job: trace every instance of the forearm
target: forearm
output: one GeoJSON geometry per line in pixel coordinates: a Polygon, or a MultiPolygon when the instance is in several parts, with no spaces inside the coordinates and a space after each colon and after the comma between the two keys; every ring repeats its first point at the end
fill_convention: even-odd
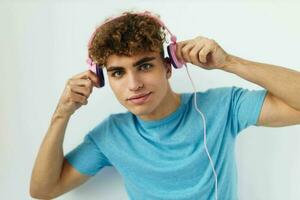
{"type": "Polygon", "coordinates": [[[59,181],[63,163],[64,158],[63,147],[63,142],[66,129],[68,122],[70,117],[68,116],[59,115],[59,114],[55,112],[51,120],[51,123],[47,132],[40,147],[35,163],[32,173],[31,182],[30,187],[31,193],[47,194],[56,184],[59,181]]]}
{"type": "Polygon", "coordinates": [[[228,61],[223,69],[228,72],[236,74],[242,78],[259,85],[266,89],[275,96],[276,96],[295,109],[300,110],[300,72],[282,67],[273,65],[255,62],[247,60],[234,56],[230,55],[228,61]]]}

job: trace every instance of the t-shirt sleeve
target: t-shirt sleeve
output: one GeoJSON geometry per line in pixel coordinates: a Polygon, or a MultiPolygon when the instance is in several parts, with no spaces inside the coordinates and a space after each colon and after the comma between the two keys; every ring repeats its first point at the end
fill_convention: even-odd
{"type": "Polygon", "coordinates": [[[231,100],[231,106],[232,122],[235,134],[237,134],[247,127],[252,125],[256,125],[257,122],[259,118],[261,109],[266,95],[267,94],[267,90],[263,89],[259,90],[250,90],[242,88],[236,87],[232,87],[231,100]]]}
{"type": "Polygon", "coordinates": [[[80,144],[66,155],[65,157],[67,160],[76,170],[85,175],[92,176],[94,175],[101,170],[104,166],[108,166],[111,165],[109,161],[96,144],[91,135],[87,134],[84,138],[83,142],[80,144]]]}

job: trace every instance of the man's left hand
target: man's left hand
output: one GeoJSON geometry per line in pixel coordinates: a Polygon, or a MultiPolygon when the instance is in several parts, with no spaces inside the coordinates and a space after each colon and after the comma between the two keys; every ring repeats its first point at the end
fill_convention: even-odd
{"type": "Polygon", "coordinates": [[[223,69],[229,61],[229,59],[230,55],[225,52],[219,45],[218,43],[211,39],[199,36],[195,38],[190,40],[189,40],[178,42],[176,46],[176,52],[177,58],[181,60],[182,61],[194,64],[208,70],[215,69],[223,69]]]}

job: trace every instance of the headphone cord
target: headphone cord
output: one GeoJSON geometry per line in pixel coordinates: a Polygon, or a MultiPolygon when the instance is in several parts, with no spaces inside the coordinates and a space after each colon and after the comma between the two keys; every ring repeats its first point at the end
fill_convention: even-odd
{"type": "Polygon", "coordinates": [[[192,85],[194,92],[194,102],[195,108],[197,111],[201,116],[203,121],[204,135],[204,144],[206,152],[210,161],[210,164],[212,168],[214,174],[215,182],[215,200],[218,200],[218,183],[217,174],[215,170],[213,162],[210,155],[207,147],[206,136],[206,123],[205,118],[203,114],[200,110],[197,105],[196,94],[196,89],[192,79],[189,73],[188,68],[186,64],[184,64],[185,68],[192,85]]]}

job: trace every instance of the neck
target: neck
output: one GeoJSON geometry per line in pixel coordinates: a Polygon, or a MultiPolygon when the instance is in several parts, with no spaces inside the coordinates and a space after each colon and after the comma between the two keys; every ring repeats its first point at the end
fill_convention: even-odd
{"type": "Polygon", "coordinates": [[[160,105],[157,107],[153,113],[145,115],[140,115],[139,117],[143,120],[147,121],[152,120],[158,120],[163,118],[167,116],[176,111],[180,104],[180,94],[175,93],[171,90],[170,89],[168,93],[166,93],[165,97],[162,101],[160,105]]]}

